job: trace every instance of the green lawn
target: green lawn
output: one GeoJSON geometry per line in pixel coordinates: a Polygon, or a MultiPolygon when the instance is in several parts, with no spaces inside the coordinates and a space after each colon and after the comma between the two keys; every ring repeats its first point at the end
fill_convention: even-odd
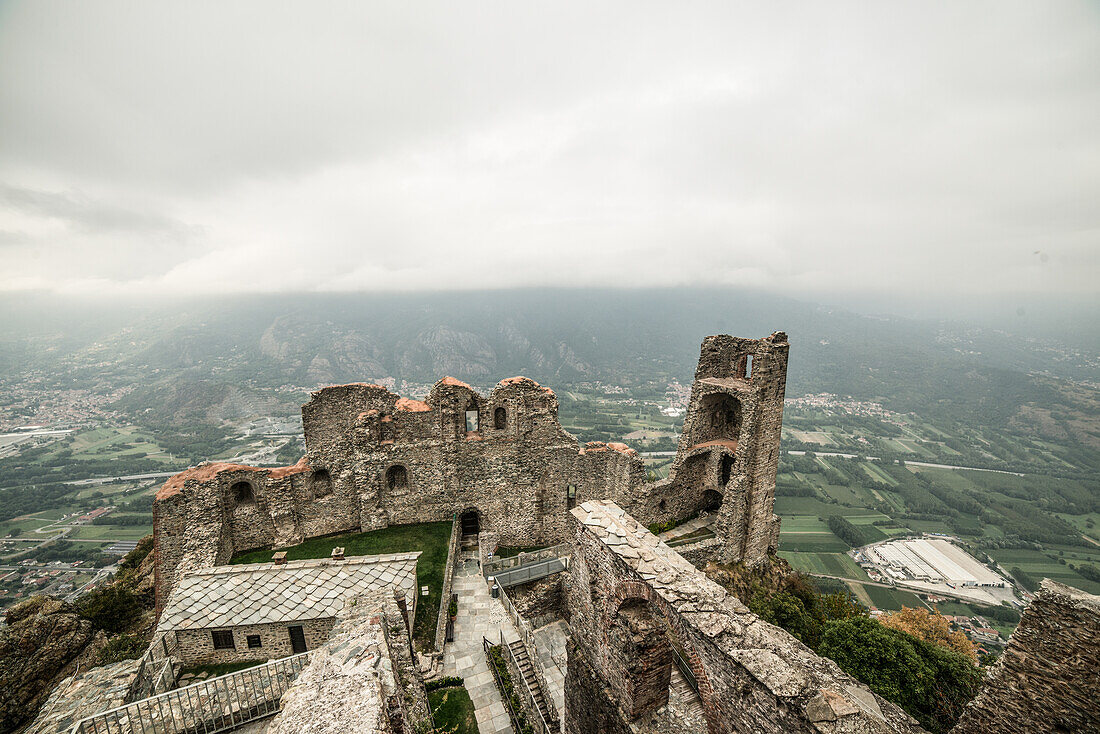
{"type": "Polygon", "coordinates": [[[464,686],[455,686],[435,690],[428,693],[428,699],[437,732],[441,734],[480,734],[475,717],[475,709],[468,693],[464,686]]]}
{"type": "MultiPolygon", "coordinates": [[[[331,557],[333,547],[344,546],[346,556],[356,556],[418,551],[422,553],[417,564],[417,586],[429,586],[429,596],[418,596],[414,624],[414,637],[422,649],[429,649],[433,643],[441,595],[451,529],[450,521],[394,526],[370,532],[310,539],[299,545],[280,549],[286,551],[288,561],[331,557]]],[[[270,562],[273,551],[265,549],[246,552],[234,557],[230,562],[235,564],[270,562]]]]}

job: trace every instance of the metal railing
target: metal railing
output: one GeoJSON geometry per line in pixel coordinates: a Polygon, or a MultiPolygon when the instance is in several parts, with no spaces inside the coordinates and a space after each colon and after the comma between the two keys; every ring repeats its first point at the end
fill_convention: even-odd
{"type": "MultiPolygon", "coordinates": [[[[545,695],[538,694],[531,688],[530,684],[522,674],[522,670],[519,663],[510,645],[504,642],[502,645],[515,668],[519,673],[524,682],[524,690],[526,690],[528,700],[531,706],[538,713],[542,728],[544,734],[557,734],[559,729],[550,725],[547,720],[547,716],[542,709],[545,707],[549,708],[550,704],[545,695]],[[540,697],[543,702],[542,706],[539,705],[540,697]]],[[[529,652],[528,657],[532,665],[535,664],[529,652]]],[[[512,687],[516,687],[514,682],[512,687]]]]}
{"type": "Polygon", "coordinates": [[[176,677],[175,662],[173,658],[179,651],[178,639],[174,631],[168,631],[155,638],[140,660],[138,670],[127,697],[130,700],[150,697],[169,690],[175,685],[176,677]]]}
{"type": "Polygon", "coordinates": [[[485,576],[496,575],[506,570],[538,562],[569,556],[572,551],[572,546],[567,543],[557,545],[532,551],[522,552],[515,556],[504,558],[495,557],[482,563],[483,572],[485,576]]]}
{"type": "Polygon", "coordinates": [[[310,654],[306,652],[166,692],[93,715],[76,723],[69,734],[213,734],[231,730],[244,724],[276,713],[281,710],[283,695],[306,665],[310,654]]]}
{"type": "Polygon", "coordinates": [[[673,645],[672,649],[674,662],[682,675],[683,675],[689,687],[698,695],[699,689],[698,681],[694,672],[686,660],[677,648],[673,645]]]}
{"type": "Polygon", "coordinates": [[[493,676],[509,715],[513,730],[518,733],[523,731],[523,725],[526,721],[526,717],[520,712],[516,711],[514,706],[498,670],[492,659],[490,652],[494,647],[504,647],[503,640],[499,643],[494,643],[483,637],[483,647],[487,660],[488,666],[493,676]]]}
{"type": "Polygon", "coordinates": [[[529,564],[498,572],[493,577],[499,586],[504,587],[514,586],[536,580],[564,571],[568,566],[569,557],[556,557],[538,562],[529,564]]]}
{"type": "MultiPolygon", "coordinates": [[[[527,650],[528,656],[535,671],[539,681],[544,683],[547,679],[545,668],[537,653],[537,645],[534,630],[530,623],[519,614],[512,601],[502,587],[499,591],[499,599],[519,632],[521,640],[527,650]]],[[[546,704],[550,709],[553,716],[559,715],[552,702],[544,697],[546,704]]]]}

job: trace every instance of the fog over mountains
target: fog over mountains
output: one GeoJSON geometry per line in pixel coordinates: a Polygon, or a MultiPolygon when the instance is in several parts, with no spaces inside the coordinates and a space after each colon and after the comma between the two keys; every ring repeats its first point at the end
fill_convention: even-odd
{"type": "Polygon", "coordinates": [[[690,379],[702,336],[718,332],[760,337],[778,329],[788,332],[792,344],[788,396],[824,391],[883,401],[892,408],[960,418],[1008,419],[1023,402],[1057,400],[1049,377],[1095,382],[1100,376],[1095,352],[1079,344],[1069,347],[1055,337],[1040,339],[962,323],[873,316],[741,289],[681,289],[653,290],[542,290],[370,295],[280,295],[168,302],[60,303],[8,298],[1,305],[7,317],[0,333],[0,374],[10,380],[32,371],[70,384],[75,379],[135,385],[126,406],[162,409],[165,396],[182,392],[201,405],[254,389],[287,385],[308,388],[336,382],[384,380],[424,385],[448,374],[485,388],[512,374],[524,374],[553,386],[595,380],[626,385],[690,379]]]}

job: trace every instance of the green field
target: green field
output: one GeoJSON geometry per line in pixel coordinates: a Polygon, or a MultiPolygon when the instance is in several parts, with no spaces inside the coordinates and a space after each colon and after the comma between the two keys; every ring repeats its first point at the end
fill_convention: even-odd
{"type": "Polygon", "coordinates": [[[799,515],[795,516],[786,516],[782,518],[782,532],[829,532],[826,524],[819,516],[813,515],[799,515]]]}
{"type": "Polygon", "coordinates": [[[102,525],[87,525],[78,527],[67,537],[78,539],[99,539],[128,540],[137,540],[152,532],[152,526],[124,526],[102,525]]]}
{"type": "Polygon", "coordinates": [[[844,553],[849,547],[831,532],[785,533],[781,532],[779,545],[780,549],[795,552],[836,553],[844,553]]]}
{"type": "Polygon", "coordinates": [[[864,589],[876,607],[883,610],[899,610],[903,607],[918,608],[924,608],[928,607],[916,595],[908,591],[864,584],[864,589]]]}
{"type": "MultiPolygon", "coordinates": [[[[434,642],[435,629],[441,595],[451,530],[450,521],[394,526],[376,531],[312,539],[298,545],[280,549],[286,551],[288,560],[298,560],[330,557],[333,547],[344,546],[347,557],[415,551],[422,551],[417,563],[417,586],[429,586],[429,596],[417,598],[414,626],[414,637],[423,649],[429,649],[434,642]]],[[[273,550],[268,549],[245,552],[230,560],[233,564],[270,562],[273,550]]]]}
{"type": "Polygon", "coordinates": [[[828,575],[864,581],[869,579],[861,568],[850,557],[843,553],[813,552],[800,552],[780,549],[779,555],[790,563],[796,570],[804,573],[828,575]]]}
{"type": "Polygon", "coordinates": [[[1047,577],[1094,594],[1100,593],[1100,584],[1085,578],[1076,573],[1066,565],[1062,564],[1040,551],[1024,549],[993,549],[988,553],[1009,572],[1016,566],[1037,580],[1047,577]]]}

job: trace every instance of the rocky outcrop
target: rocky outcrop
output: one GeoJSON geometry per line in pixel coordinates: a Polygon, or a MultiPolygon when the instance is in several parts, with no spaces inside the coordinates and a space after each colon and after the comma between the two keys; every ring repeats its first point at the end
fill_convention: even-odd
{"type": "Polygon", "coordinates": [[[70,604],[52,597],[36,596],[13,608],[5,615],[9,626],[0,630],[0,731],[8,732],[32,718],[50,693],[59,677],[71,671],[74,662],[96,639],[96,631],[91,621],[82,617],[70,604]]]}
{"type": "Polygon", "coordinates": [[[1012,732],[1047,733],[1100,731],[1100,619],[1100,597],[1045,578],[1038,596],[1027,608],[1003,655],[991,670],[982,691],[965,710],[952,734],[996,734],[1012,732]]]}

